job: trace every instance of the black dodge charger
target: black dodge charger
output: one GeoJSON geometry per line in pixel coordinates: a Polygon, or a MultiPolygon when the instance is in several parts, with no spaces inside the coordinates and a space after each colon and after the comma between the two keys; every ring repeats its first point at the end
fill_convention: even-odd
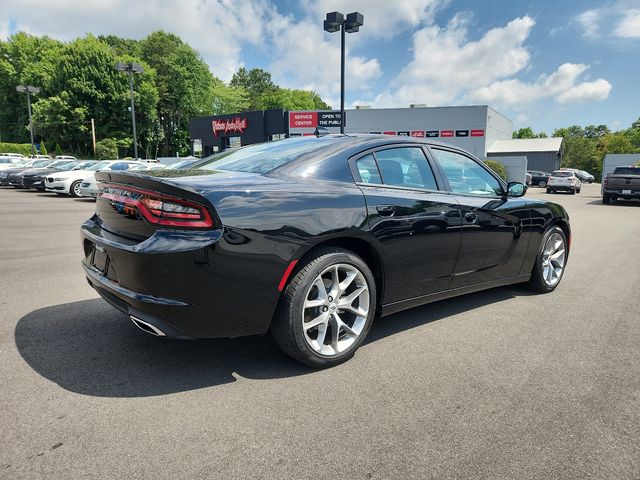
{"type": "Polygon", "coordinates": [[[566,210],[554,203],[524,198],[525,188],[521,183],[506,184],[492,171],[466,151],[418,139],[368,135],[327,135],[291,139],[246,147],[209,157],[185,170],[130,172],[108,171],[96,173],[99,189],[95,215],[82,226],[84,253],[83,265],[89,283],[105,300],[128,315],[135,324],[147,333],[170,338],[232,337],[270,332],[280,347],[292,357],[315,367],[328,367],[349,359],[364,341],[375,318],[445,298],[503,285],[526,282],[537,292],[552,292],[562,279],[570,247],[570,225],[566,210]]]}

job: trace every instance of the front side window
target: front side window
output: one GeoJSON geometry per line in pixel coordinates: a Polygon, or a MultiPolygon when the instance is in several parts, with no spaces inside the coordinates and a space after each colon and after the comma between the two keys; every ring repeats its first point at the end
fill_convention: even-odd
{"type": "Polygon", "coordinates": [[[495,196],[502,195],[503,191],[500,182],[484,168],[476,162],[470,158],[461,154],[444,150],[432,149],[433,154],[440,165],[443,173],[447,179],[453,193],[495,196]]]}
{"type": "Polygon", "coordinates": [[[375,152],[375,156],[384,185],[421,188],[422,189],[437,190],[437,185],[433,174],[422,149],[418,147],[402,147],[387,149],[375,152]]]}

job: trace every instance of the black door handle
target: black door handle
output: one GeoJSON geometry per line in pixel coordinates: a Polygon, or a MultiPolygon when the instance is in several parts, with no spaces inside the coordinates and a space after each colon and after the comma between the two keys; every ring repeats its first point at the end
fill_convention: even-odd
{"type": "Polygon", "coordinates": [[[378,213],[382,216],[391,216],[395,213],[396,209],[397,208],[393,205],[377,205],[377,209],[378,213]]]}
{"type": "Polygon", "coordinates": [[[477,219],[477,214],[470,212],[469,212],[465,214],[465,218],[466,222],[471,223],[475,223],[477,219]]]}

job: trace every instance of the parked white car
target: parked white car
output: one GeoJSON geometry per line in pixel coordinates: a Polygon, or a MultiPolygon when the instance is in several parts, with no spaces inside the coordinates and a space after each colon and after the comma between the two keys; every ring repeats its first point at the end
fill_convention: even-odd
{"type": "Polygon", "coordinates": [[[61,155],[57,155],[59,156],[55,156],[56,161],[57,160],[59,159],[68,160],[77,160],[77,158],[73,156],[61,155]]]}
{"type": "Polygon", "coordinates": [[[100,169],[108,167],[109,161],[100,162],[96,161],[88,161],[80,163],[74,170],[58,172],[47,176],[44,183],[45,191],[62,195],[70,195],[78,198],[80,185],[87,176],[100,169]]]}
{"type": "MultiPolygon", "coordinates": [[[[82,180],[78,193],[80,196],[96,198],[98,191],[94,173],[82,180]]],[[[147,165],[146,162],[123,160],[119,160],[117,161],[107,161],[110,163],[104,168],[99,168],[96,170],[128,170],[137,165],[147,165]]]]}
{"type": "Polygon", "coordinates": [[[22,158],[18,157],[6,156],[0,156],[0,170],[3,170],[11,168],[15,168],[16,165],[20,162],[21,162],[22,158]]]}
{"type": "Polygon", "coordinates": [[[23,154],[15,153],[0,153],[0,157],[10,157],[15,158],[21,160],[25,158],[23,154]]]}
{"type": "Polygon", "coordinates": [[[549,178],[547,183],[546,190],[547,193],[554,193],[560,191],[567,191],[573,194],[580,193],[581,189],[581,182],[576,173],[569,170],[557,170],[552,173],[549,178]]]}

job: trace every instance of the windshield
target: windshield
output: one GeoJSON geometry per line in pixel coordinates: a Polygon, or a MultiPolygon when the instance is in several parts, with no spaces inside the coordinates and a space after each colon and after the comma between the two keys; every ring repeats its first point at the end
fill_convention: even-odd
{"type": "Polygon", "coordinates": [[[573,172],[567,171],[556,171],[552,173],[552,176],[557,177],[571,177],[573,176],[573,172]]]}
{"type": "Polygon", "coordinates": [[[60,170],[65,170],[72,169],[79,162],[71,162],[67,160],[68,161],[59,162],[55,162],[50,165],[50,168],[52,168],[60,170]]]}
{"type": "Polygon", "coordinates": [[[640,175],[640,167],[616,167],[614,173],[614,174],[629,175],[640,175]]]}
{"type": "Polygon", "coordinates": [[[302,137],[244,147],[228,152],[224,152],[207,158],[197,165],[196,169],[207,170],[223,170],[254,173],[266,173],[315,150],[325,149],[328,145],[338,142],[341,137],[302,137]]]}
{"type": "Polygon", "coordinates": [[[31,166],[31,167],[36,168],[40,168],[48,166],[52,162],[49,160],[37,160],[39,161],[34,161],[31,166]]]}
{"type": "Polygon", "coordinates": [[[109,166],[111,162],[107,161],[103,161],[92,165],[89,167],[85,168],[85,170],[90,171],[96,171],[102,169],[103,169],[109,166]]]}
{"type": "Polygon", "coordinates": [[[190,160],[184,160],[172,163],[165,167],[168,169],[178,169],[183,168],[195,163],[198,160],[194,160],[188,159],[190,160]]]}
{"type": "Polygon", "coordinates": [[[75,170],[84,170],[91,166],[95,164],[97,162],[91,161],[87,161],[83,162],[77,162],[77,165],[72,169],[75,170]]]}

